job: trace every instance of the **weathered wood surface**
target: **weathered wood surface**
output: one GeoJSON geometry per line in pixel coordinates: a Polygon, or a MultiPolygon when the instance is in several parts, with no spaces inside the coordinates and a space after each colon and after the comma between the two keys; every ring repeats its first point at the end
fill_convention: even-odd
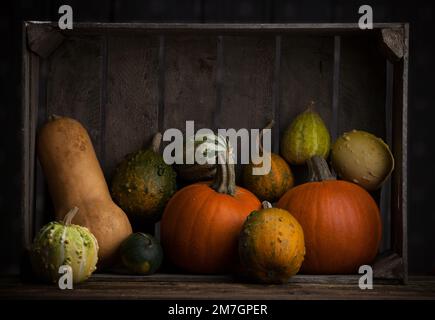
{"type": "Polygon", "coordinates": [[[159,38],[155,36],[141,37],[140,41],[134,37],[126,37],[108,36],[107,43],[107,67],[103,66],[103,70],[107,68],[107,91],[103,94],[107,96],[107,103],[104,109],[105,116],[104,137],[104,153],[103,166],[106,177],[110,179],[117,164],[129,153],[134,152],[144,147],[151,142],[152,135],[158,131],[158,105],[159,101],[158,84],[158,66],[159,38]]]}
{"type": "Polygon", "coordinates": [[[64,37],[59,30],[49,26],[35,27],[35,25],[27,26],[27,40],[29,49],[43,58],[47,58],[63,41],[64,37]]]}
{"type": "Polygon", "coordinates": [[[88,131],[98,157],[100,156],[101,146],[101,114],[102,110],[101,95],[101,88],[103,84],[101,70],[101,42],[99,37],[73,37],[64,41],[62,45],[50,56],[47,87],[47,116],[54,114],[61,116],[66,116],[74,118],[81,122],[88,131]]]}
{"type": "Polygon", "coordinates": [[[305,276],[296,276],[289,283],[282,285],[270,285],[254,284],[239,282],[227,277],[214,277],[192,276],[188,277],[183,281],[183,276],[178,276],[157,275],[147,277],[134,277],[128,276],[113,278],[97,275],[84,283],[75,286],[73,290],[60,290],[56,285],[24,284],[15,278],[4,278],[0,280],[0,297],[6,299],[105,299],[110,300],[133,299],[270,299],[308,300],[317,299],[351,299],[355,300],[372,299],[380,299],[384,300],[393,299],[435,299],[435,277],[421,277],[411,278],[408,285],[391,284],[374,282],[374,290],[363,290],[359,289],[357,277],[347,277],[333,276],[320,278],[305,276]]]}
{"type": "Polygon", "coordinates": [[[214,37],[193,36],[173,36],[165,37],[164,49],[165,53],[164,58],[164,77],[164,108],[163,113],[164,119],[162,131],[169,128],[177,128],[184,132],[185,130],[186,121],[191,120],[195,121],[195,130],[202,128],[211,128],[212,123],[213,111],[216,105],[216,83],[217,61],[217,39],[214,37]]]}
{"type": "MultiPolygon", "coordinates": [[[[70,34],[86,32],[87,33],[98,33],[102,31],[137,33],[188,32],[207,33],[253,33],[291,33],[332,34],[339,33],[343,34],[360,33],[366,33],[372,31],[362,30],[359,28],[358,23],[209,23],[205,24],[201,23],[151,23],[135,22],[121,23],[79,22],[74,24],[73,30],[65,30],[64,34],[70,34]]],[[[373,26],[374,31],[385,28],[403,28],[405,23],[374,23],[373,26]]],[[[32,23],[57,27],[57,22],[47,22],[29,21],[32,23]]]]}

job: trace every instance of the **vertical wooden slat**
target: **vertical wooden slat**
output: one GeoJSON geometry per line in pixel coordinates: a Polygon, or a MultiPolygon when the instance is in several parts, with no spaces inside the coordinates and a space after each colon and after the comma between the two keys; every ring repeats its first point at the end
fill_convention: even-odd
{"type": "MultiPolygon", "coordinates": [[[[108,83],[109,79],[108,75],[109,61],[109,53],[108,34],[103,34],[100,39],[100,77],[101,81],[100,90],[100,104],[99,113],[100,133],[99,138],[100,151],[99,149],[100,160],[102,163],[102,167],[104,171],[107,167],[106,166],[106,151],[107,139],[106,135],[107,123],[106,125],[107,117],[107,110],[109,94],[108,87],[108,83]]],[[[108,175],[106,171],[106,178],[108,175]]]]}
{"type": "Polygon", "coordinates": [[[54,52],[50,58],[49,63],[49,71],[47,89],[47,107],[48,115],[54,114],[71,117],[81,122],[83,126],[87,129],[93,143],[96,153],[100,160],[101,146],[101,96],[101,87],[102,83],[101,74],[101,42],[99,37],[90,36],[84,37],[72,37],[65,41],[63,45],[54,52]]]}
{"type": "Polygon", "coordinates": [[[165,74],[166,70],[165,59],[165,38],[162,34],[159,38],[158,66],[158,128],[161,132],[164,128],[165,100],[164,101],[165,95],[165,74]]]}
{"type": "Polygon", "coordinates": [[[272,118],[276,121],[272,133],[272,149],[274,153],[279,153],[280,143],[280,91],[281,64],[281,44],[282,36],[275,36],[275,57],[274,68],[273,85],[272,118]]]}
{"type": "Polygon", "coordinates": [[[407,112],[408,76],[408,49],[409,29],[408,25],[405,25],[404,48],[404,55],[402,59],[394,64],[394,85],[393,108],[393,152],[396,166],[392,176],[392,206],[391,210],[392,232],[392,249],[402,257],[403,275],[404,282],[406,282],[408,277],[408,254],[407,231],[407,129],[407,121],[408,116],[407,112]]]}
{"type": "Polygon", "coordinates": [[[365,36],[354,35],[352,36],[341,36],[341,43],[340,85],[339,90],[339,104],[338,135],[354,129],[367,131],[379,137],[385,139],[385,60],[379,53],[377,47],[377,39],[369,35],[365,36]]]}
{"type": "MultiPolygon", "coordinates": [[[[222,103],[219,118],[219,128],[232,128],[238,130],[242,128],[251,129],[260,128],[264,127],[273,116],[273,86],[275,51],[275,36],[260,36],[256,37],[248,36],[223,36],[223,70],[222,93],[222,103]]],[[[241,140],[238,138],[237,149],[238,156],[236,168],[237,174],[239,177],[242,159],[241,153],[241,140]]]]}
{"type": "Polygon", "coordinates": [[[158,64],[159,40],[157,36],[144,36],[138,37],[113,35],[108,38],[107,94],[108,93],[106,112],[106,132],[105,136],[106,154],[104,166],[106,175],[109,181],[117,164],[129,153],[134,152],[146,146],[150,142],[152,137],[158,130],[158,110],[159,106],[158,85],[158,64]]]}
{"type": "Polygon", "coordinates": [[[223,60],[223,37],[218,35],[217,40],[217,60],[216,83],[216,101],[215,108],[213,112],[213,130],[218,129],[220,121],[219,116],[221,115],[222,103],[222,98],[223,76],[224,71],[223,60]]]}
{"type": "Polygon", "coordinates": [[[339,104],[339,98],[340,76],[340,69],[341,47],[341,36],[334,36],[334,57],[333,78],[333,82],[332,105],[332,113],[330,131],[331,129],[331,139],[333,143],[337,139],[338,131],[339,104]]]}
{"type": "Polygon", "coordinates": [[[284,36],[282,40],[281,69],[281,76],[280,93],[281,97],[280,116],[280,122],[281,134],[294,119],[297,115],[306,110],[312,100],[315,102],[315,108],[328,126],[330,130],[332,107],[331,108],[333,87],[332,87],[334,59],[334,43],[331,37],[301,36],[284,36]]]}
{"type": "MultiPolygon", "coordinates": [[[[40,162],[35,159],[35,183],[34,198],[35,196],[34,205],[34,232],[36,232],[46,223],[52,219],[51,212],[51,201],[46,187],[46,183],[40,162]]],[[[48,67],[48,63],[46,59],[39,58],[40,63],[39,82],[38,88],[39,92],[38,110],[37,112],[38,120],[37,119],[38,127],[44,124],[47,118],[47,85],[48,67]]]]}
{"type": "Polygon", "coordinates": [[[22,102],[22,140],[23,138],[22,152],[23,156],[22,161],[22,204],[21,208],[22,222],[22,247],[27,248],[30,246],[32,234],[32,216],[30,212],[30,199],[31,195],[30,184],[30,168],[31,164],[30,155],[30,144],[31,136],[30,121],[31,87],[30,56],[30,52],[23,48],[26,48],[26,33],[24,29],[22,36],[23,57],[22,62],[23,77],[22,92],[23,97],[22,102]]]}
{"type": "Polygon", "coordinates": [[[211,128],[213,122],[212,116],[216,101],[216,76],[217,54],[216,41],[214,37],[194,36],[180,36],[168,35],[165,39],[165,68],[166,72],[165,77],[164,106],[164,125],[162,129],[173,128],[177,128],[184,131],[187,119],[195,121],[195,130],[202,128],[211,128]]]}
{"type": "MultiPolygon", "coordinates": [[[[380,251],[383,252],[387,250],[391,249],[391,179],[388,179],[383,186],[381,190],[380,201],[380,207],[383,225],[383,230],[382,234],[383,236],[380,251]]],[[[392,63],[388,60],[386,60],[386,88],[385,111],[385,142],[392,148],[392,122],[393,120],[392,115],[393,93],[393,86],[394,68],[392,63]]]]}

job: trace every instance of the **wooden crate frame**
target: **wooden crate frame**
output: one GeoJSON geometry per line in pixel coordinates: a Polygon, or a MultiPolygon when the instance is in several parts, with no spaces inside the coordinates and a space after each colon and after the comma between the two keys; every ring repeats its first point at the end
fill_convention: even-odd
{"type": "MultiPolygon", "coordinates": [[[[408,275],[407,226],[407,98],[409,25],[405,23],[388,23],[374,24],[373,30],[360,30],[357,24],[203,24],[127,23],[76,23],[73,30],[60,31],[53,22],[24,22],[23,34],[22,107],[23,112],[22,125],[22,243],[24,249],[28,249],[35,233],[46,219],[41,213],[48,206],[43,177],[35,156],[35,138],[38,125],[44,121],[48,115],[51,96],[64,85],[61,64],[55,65],[52,60],[75,52],[79,55],[84,52],[98,60],[99,69],[88,74],[86,66],[95,66],[87,60],[80,64],[85,77],[97,76],[96,82],[101,81],[97,95],[86,97],[96,99],[99,108],[97,114],[92,114],[90,120],[105,123],[107,115],[108,95],[117,90],[119,84],[109,84],[118,78],[108,75],[109,58],[124,59],[121,49],[109,55],[115,42],[125,37],[141,40],[128,45],[141,43],[144,39],[150,42],[133,47],[139,51],[145,48],[153,48],[153,56],[140,56],[144,52],[139,52],[137,58],[154,59],[151,69],[145,70],[155,73],[154,83],[151,89],[157,114],[152,121],[145,119],[151,130],[167,128],[166,117],[174,103],[166,92],[178,93],[185,105],[189,98],[177,89],[177,83],[182,77],[183,70],[177,74],[167,74],[173,63],[178,68],[184,65],[177,60],[195,53],[195,40],[183,52],[184,39],[194,38],[209,39],[205,52],[213,54],[210,68],[208,57],[200,57],[199,68],[212,69],[214,91],[208,93],[206,87],[203,93],[209,101],[215,101],[211,111],[214,116],[211,125],[214,129],[219,125],[218,116],[223,122],[231,124],[235,117],[225,117],[222,108],[227,105],[234,106],[228,95],[237,91],[237,77],[226,83],[223,71],[230,65],[236,66],[237,60],[226,61],[229,56],[240,60],[243,56],[243,45],[248,45],[248,49],[259,49],[251,63],[260,61],[259,69],[268,67],[266,76],[270,89],[266,101],[262,95],[253,103],[257,106],[264,102],[270,103],[269,114],[277,119],[279,130],[274,130],[274,141],[279,141],[280,132],[290,116],[295,115],[296,109],[287,114],[283,114],[283,93],[282,86],[283,68],[291,71],[290,62],[282,58],[284,53],[297,58],[315,48],[323,52],[316,44],[318,37],[325,37],[325,46],[332,50],[327,67],[330,76],[326,97],[332,100],[319,108],[320,112],[326,114],[332,137],[336,138],[345,126],[340,127],[341,98],[346,98],[345,78],[351,73],[342,66],[346,51],[355,43],[354,38],[368,41],[363,47],[367,49],[376,42],[385,62],[384,82],[385,88],[382,103],[379,98],[374,102],[384,104],[383,119],[383,137],[391,147],[396,161],[396,166],[389,183],[377,195],[384,220],[388,225],[386,236],[390,245],[374,264],[374,274],[376,278],[397,280],[406,284],[408,275]],[[294,53],[293,49],[300,43],[298,37],[316,37],[306,51],[294,53]],[[62,46],[71,39],[84,39],[84,46],[62,52],[62,46]],[[287,39],[296,40],[296,46],[290,45],[287,39]],[[60,86],[50,87],[56,80],[60,86]],[[231,51],[231,55],[225,55],[225,49],[231,51]],[[92,46],[92,41],[99,43],[97,47],[92,46]],[[262,57],[268,57],[267,62],[262,61],[262,57]],[[177,61],[168,60],[168,55],[177,61]]],[[[104,125],[100,131],[89,131],[98,155],[114,151],[114,147],[106,149],[104,125]]],[[[304,281],[308,278],[315,282],[323,282],[328,277],[320,276],[300,276],[304,281]]],[[[103,163],[103,168],[107,177],[114,164],[103,163]]],[[[60,112],[69,112],[65,101],[60,101],[60,112]]],[[[268,119],[264,117],[254,123],[258,129],[268,119]]],[[[340,281],[355,281],[353,276],[342,276],[340,281]]],[[[148,140],[148,136],[136,142],[136,146],[148,140]]],[[[84,99],[79,90],[75,88],[78,99],[84,99]]],[[[140,85],[133,94],[144,91],[140,85]]],[[[320,74],[325,66],[319,63],[320,74]]],[[[203,74],[199,74],[198,87],[203,74]]],[[[274,152],[278,147],[278,143],[274,143],[274,152]]],[[[191,87],[189,94],[195,94],[191,87]]],[[[123,68],[113,71],[122,72],[123,68]]],[[[131,63],[128,67],[134,69],[131,63]]]]}

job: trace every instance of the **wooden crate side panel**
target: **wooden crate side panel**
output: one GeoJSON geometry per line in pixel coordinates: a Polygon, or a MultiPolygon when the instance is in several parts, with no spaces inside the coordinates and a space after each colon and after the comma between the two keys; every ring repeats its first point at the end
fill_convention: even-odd
{"type": "Polygon", "coordinates": [[[50,57],[49,64],[47,90],[47,116],[54,114],[61,116],[68,116],[80,121],[87,130],[91,138],[98,157],[100,158],[101,152],[101,131],[102,127],[101,118],[102,107],[101,88],[103,82],[101,70],[101,47],[102,43],[100,37],[69,37],[50,57]]]}
{"type": "Polygon", "coordinates": [[[107,43],[107,77],[107,103],[105,109],[105,129],[104,140],[105,146],[103,164],[106,178],[110,181],[116,166],[127,154],[147,146],[150,142],[154,133],[158,131],[158,66],[159,38],[155,36],[130,37],[108,36],[107,43]]]}

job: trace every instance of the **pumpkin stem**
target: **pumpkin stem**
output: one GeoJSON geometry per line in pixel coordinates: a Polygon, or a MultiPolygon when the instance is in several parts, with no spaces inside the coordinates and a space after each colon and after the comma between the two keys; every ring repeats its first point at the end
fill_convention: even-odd
{"type": "Polygon", "coordinates": [[[272,208],[272,207],[271,203],[267,201],[263,201],[262,204],[263,209],[268,209],[272,208]]]}
{"type": "Polygon", "coordinates": [[[233,163],[228,162],[228,159],[227,161],[227,172],[228,176],[227,185],[227,191],[226,193],[232,196],[235,194],[236,185],[235,182],[235,167],[233,163]]]}
{"type": "Polygon", "coordinates": [[[235,173],[234,164],[229,161],[230,157],[230,152],[231,148],[227,138],[227,143],[226,156],[222,153],[218,153],[218,161],[216,175],[211,187],[217,192],[233,196],[235,192],[236,185],[235,184],[235,173]]]}
{"type": "Polygon", "coordinates": [[[162,139],[162,134],[159,132],[157,132],[153,137],[151,145],[151,149],[156,153],[160,152],[159,151],[162,139]]]}
{"type": "Polygon", "coordinates": [[[67,226],[71,225],[72,220],[77,213],[79,209],[78,207],[74,207],[66,214],[63,220],[63,224],[67,226]]]}
{"type": "Polygon", "coordinates": [[[257,143],[259,147],[259,155],[262,155],[263,153],[263,145],[262,141],[263,135],[265,129],[272,129],[274,125],[275,122],[273,118],[272,120],[270,120],[266,126],[262,129],[257,137],[257,143]]]}
{"type": "Polygon", "coordinates": [[[311,158],[307,160],[307,165],[308,165],[310,181],[319,181],[332,180],[336,180],[336,178],[331,172],[325,159],[322,157],[316,155],[311,158]]]}
{"type": "Polygon", "coordinates": [[[222,193],[226,193],[227,170],[226,163],[221,153],[219,153],[218,156],[218,160],[216,173],[215,178],[211,186],[216,192],[222,193]]]}

